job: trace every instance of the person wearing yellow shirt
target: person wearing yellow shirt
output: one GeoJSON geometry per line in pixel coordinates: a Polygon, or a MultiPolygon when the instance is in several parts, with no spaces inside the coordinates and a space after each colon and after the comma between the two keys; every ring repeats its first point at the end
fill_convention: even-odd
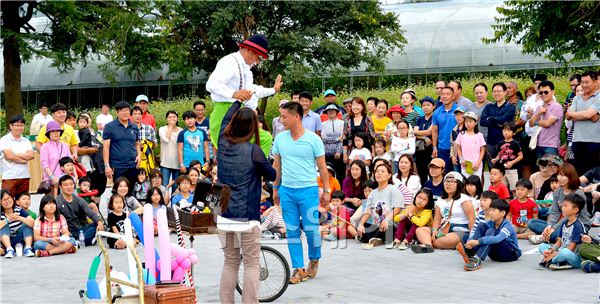
{"type": "MultiPolygon", "coordinates": [[[[50,109],[53,119],[60,125],[63,132],[61,136],[60,141],[66,143],[70,147],[71,153],[73,160],[77,160],[78,156],[78,140],[75,133],[73,128],[65,123],[67,111],[67,107],[61,103],[55,103],[50,109]]],[[[50,140],[45,135],[46,131],[46,126],[42,126],[38,134],[35,144],[36,151],[40,151],[42,145],[50,140]]]]}
{"type": "Polygon", "coordinates": [[[389,117],[385,116],[388,109],[388,102],[382,99],[377,101],[375,113],[371,117],[374,125],[374,129],[377,136],[381,136],[384,132],[387,125],[392,121],[389,117]]]}

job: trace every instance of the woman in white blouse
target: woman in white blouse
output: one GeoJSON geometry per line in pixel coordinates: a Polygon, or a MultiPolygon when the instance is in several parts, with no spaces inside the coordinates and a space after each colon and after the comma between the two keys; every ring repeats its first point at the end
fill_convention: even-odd
{"type": "Polygon", "coordinates": [[[419,227],[416,232],[417,238],[422,245],[415,245],[410,248],[416,253],[428,253],[433,252],[434,248],[443,249],[454,249],[463,238],[472,228],[475,222],[473,205],[469,197],[463,193],[464,183],[464,177],[459,173],[454,171],[448,173],[444,179],[444,189],[442,195],[435,203],[435,212],[432,227],[419,227]]]}
{"type": "Polygon", "coordinates": [[[394,184],[399,185],[401,184],[406,186],[408,192],[410,192],[411,198],[411,202],[417,192],[421,189],[421,185],[420,178],[417,173],[414,161],[411,155],[404,154],[399,157],[398,162],[398,173],[394,177],[394,184]]]}
{"type": "Polygon", "coordinates": [[[167,125],[159,128],[159,135],[161,143],[160,156],[160,165],[163,178],[162,185],[166,187],[169,183],[170,179],[176,180],[180,173],[179,170],[178,158],[177,141],[178,133],[183,130],[177,126],[178,118],[177,111],[169,110],[166,114],[167,125]]]}

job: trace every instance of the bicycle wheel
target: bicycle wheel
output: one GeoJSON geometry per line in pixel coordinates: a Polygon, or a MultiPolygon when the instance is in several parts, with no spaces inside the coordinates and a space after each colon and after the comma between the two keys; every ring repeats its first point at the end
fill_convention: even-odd
{"type": "MultiPolygon", "coordinates": [[[[258,297],[260,302],[270,302],[279,298],[285,291],[289,285],[290,270],[288,262],[282,254],[274,248],[266,246],[261,246],[260,261],[260,281],[258,297]]],[[[236,288],[239,293],[243,295],[242,285],[244,272],[242,263],[239,271],[237,284],[236,288]]]]}

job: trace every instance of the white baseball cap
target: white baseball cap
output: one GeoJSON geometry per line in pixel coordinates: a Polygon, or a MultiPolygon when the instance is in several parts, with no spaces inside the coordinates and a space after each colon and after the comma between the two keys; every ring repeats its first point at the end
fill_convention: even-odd
{"type": "Polygon", "coordinates": [[[135,100],[136,104],[138,102],[144,101],[149,102],[149,100],[147,96],[143,94],[136,96],[136,102],[135,100]]]}

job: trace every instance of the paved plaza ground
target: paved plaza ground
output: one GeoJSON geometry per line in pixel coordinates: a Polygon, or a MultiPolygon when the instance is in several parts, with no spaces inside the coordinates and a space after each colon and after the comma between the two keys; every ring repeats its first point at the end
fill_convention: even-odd
{"type": "MultiPolygon", "coordinates": [[[[465,272],[462,268],[462,260],[455,251],[437,251],[432,254],[415,254],[410,251],[387,250],[382,246],[366,251],[354,240],[343,244],[323,243],[322,258],[317,278],[297,285],[291,285],[277,302],[286,303],[364,303],[441,302],[462,303],[466,302],[509,303],[543,302],[596,303],[600,292],[600,278],[598,274],[586,274],[579,270],[552,271],[537,270],[536,265],[541,256],[532,254],[524,254],[518,262],[507,263],[485,262],[481,270],[474,272],[465,272]]],[[[40,258],[29,258],[21,257],[8,260],[0,257],[0,303],[79,303],[78,290],[85,288],[87,274],[92,258],[100,252],[98,246],[83,248],[75,254],[40,258]]],[[[208,235],[195,238],[194,246],[199,258],[194,274],[199,302],[219,303],[219,281],[223,260],[216,235],[208,235]]],[[[111,263],[116,269],[126,271],[126,256],[124,251],[110,250],[111,263]]],[[[277,248],[289,259],[285,240],[267,242],[271,246],[277,248]]],[[[522,240],[520,244],[524,252],[535,248],[522,240]]],[[[33,202],[36,210],[40,197],[34,195],[33,202]]],[[[102,266],[97,277],[101,278],[105,275],[102,266]]],[[[172,233],[171,237],[175,243],[177,238],[172,233]]],[[[143,257],[143,250],[137,250],[143,257]]]]}

